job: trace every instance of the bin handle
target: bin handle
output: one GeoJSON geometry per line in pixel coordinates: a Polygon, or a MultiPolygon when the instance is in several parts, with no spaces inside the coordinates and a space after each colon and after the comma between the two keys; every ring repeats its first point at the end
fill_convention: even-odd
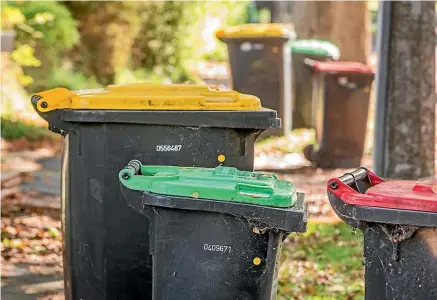
{"type": "MultiPolygon", "coordinates": [[[[140,173],[142,164],[141,163],[139,160],[130,160],[128,164],[123,170],[123,171],[127,170],[131,171],[132,175],[139,175],[140,173]]],[[[126,172],[123,174],[123,178],[126,179],[128,179],[124,177],[128,177],[129,176],[128,172],[126,172]]]]}
{"type": "Polygon", "coordinates": [[[363,167],[361,167],[353,171],[345,174],[337,178],[333,178],[328,181],[328,192],[331,193],[339,198],[344,202],[350,204],[355,204],[362,201],[370,201],[371,197],[365,194],[368,188],[385,181],[374,174],[374,173],[363,167]]]}
{"type": "Polygon", "coordinates": [[[269,187],[267,187],[256,185],[240,183],[236,185],[236,192],[241,195],[250,197],[255,198],[271,198],[273,194],[273,189],[269,187]]]}
{"type": "Polygon", "coordinates": [[[346,173],[340,177],[339,178],[340,181],[345,184],[351,187],[355,187],[356,190],[360,193],[364,193],[365,191],[361,192],[359,186],[358,181],[361,181],[368,180],[370,184],[371,182],[367,169],[363,167],[361,167],[351,172],[346,173]]]}
{"type": "Polygon", "coordinates": [[[179,178],[179,175],[176,167],[172,166],[142,166],[141,162],[137,160],[131,160],[128,164],[124,169],[120,171],[119,176],[121,183],[125,186],[133,190],[148,191],[153,184],[159,181],[166,180],[175,180],[179,178]]]}

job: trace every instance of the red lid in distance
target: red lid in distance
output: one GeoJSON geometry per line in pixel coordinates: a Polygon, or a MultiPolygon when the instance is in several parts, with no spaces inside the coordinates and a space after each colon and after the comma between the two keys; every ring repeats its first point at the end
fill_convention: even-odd
{"type": "Polygon", "coordinates": [[[357,62],[335,61],[322,62],[318,61],[310,60],[306,60],[306,63],[312,67],[313,69],[321,72],[344,73],[351,73],[370,74],[374,73],[372,69],[368,66],[362,63],[357,62]]]}

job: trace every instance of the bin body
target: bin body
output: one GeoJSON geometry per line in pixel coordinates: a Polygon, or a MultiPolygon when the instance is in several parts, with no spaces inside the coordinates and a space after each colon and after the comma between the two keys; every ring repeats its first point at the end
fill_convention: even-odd
{"type": "MultiPolygon", "coordinates": [[[[153,258],[153,300],[197,299],[212,300],[241,299],[247,300],[264,299],[276,299],[278,260],[282,243],[289,232],[301,232],[305,230],[306,217],[302,194],[298,195],[292,207],[269,207],[258,205],[219,200],[215,200],[159,194],[146,191],[130,190],[122,185],[123,193],[129,204],[148,217],[151,223],[151,231],[150,247],[153,258]]],[[[222,185],[221,180],[229,182],[229,176],[221,174],[216,179],[216,187],[210,187],[220,194],[222,185]]],[[[188,181],[186,185],[193,184],[193,181],[188,181]]],[[[174,192],[177,187],[167,190],[174,192]]],[[[250,187],[253,188],[256,183],[252,182],[250,187]]],[[[203,195],[201,190],[197,195],[203,195]]],[[[206,181],[203,187],[208,186],[206,181]]]]}
{"type": "Polygon", "coordinates": [[[232,88],[242,93],[247,93],[260,97],[263,106],[277,111],[279,116],[282,120],[282,125],[280,130],[270,130],[263,135],[281,135],[290,131],[292,122],[291,109],[292,102],[291,95],[291,61],[290,46],[288,42],[290,38],[294,38],[294,34],[290,32],[283,26],[279,24],[244,24],[234,27],[227,30],[218,31],[217,36],[227,44],[228,48],[232,88]]]}
{"type": "Polygon", "coordinates": [[[313,89],[312,80],[313,72],[305,63],[305,59],[309,59],[319,61],[329,61],[338,60],[340,55],[339,50],[335,45],[327,41],[311,40],[301,40],[299,39],[291,41],[292,63],[292,91],[293,123],[292,125],[293,129],[300,128],[313,128],[316,126],[313,122],[313,114],[315,111],[315,103],[313,106],[313,89]]]}
{"type": "Polygon", "coordinates": [[[432,180],[417,182],[406,181],[392,182],[386,182],[369,171],[362,168],[336,179],[331,179],[328,185],[328,193],[331,204],[335,212],[347,223],[355,228],[362,230],[364,237],[365,280],[365,298],[369,300],[420,299],[437,299],[437,194],[431,190],[432,185],[437,185],[437,180],[432,180]]]}
{"type": "Polygon", "coordinates": [[[310,146],[304,152],[307,159],[316,163],[321,168],[348,168],[359,167],[364,150],[371,86],[374,76],[371,69],[361,64],[344,62],[330,62],[328,63],[316,63],[313,68],[314,72],[313,79],[313,101],[315,108],[313,115],[318,149],[310,146]]]}
{"type": "Polygon", "coordinates": [[[68,299],[149,299],[152,294],[152,260],[149,254],[149,221],[127,206],[121,194],[117,175],[120,169],[124,167],[130,158],[136,158],[148,163],[155,164],[214,167],[220,164],[236,166],[246,170],[253,170],[253,149],[256,136],[266,127],[277,126],[278,122],[273,111],[266,110],[256,111],[168,111],[108,109],[60,109],[39,114],[47,120],[54,130],[61,131],[65,135],[62,159],[62,215],[64,239],[64,260],[65,292],[68,299]]]}

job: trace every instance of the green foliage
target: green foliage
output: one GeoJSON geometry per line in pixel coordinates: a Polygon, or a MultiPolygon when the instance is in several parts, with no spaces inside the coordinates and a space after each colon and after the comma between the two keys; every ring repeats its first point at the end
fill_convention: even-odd
{"type": "Polygon", "coordinates": [[[132,58],[133,68],[145,68],[152,69],[159,65],[165,76],[170,78],[174,82],[183,82],[187,80],[194,80],[189,70],[194,68],[193,64],[203,59],[223,61],[227,58],[226,45],[216,40],[214,36],[214,31],[204,32],[204,28],[212,28],[214,22],[224,25],[233,25],[245,22],[247,1],[200,1],[194,2],[166,1],[164,2],[150,2],[143,8],[142,15],[143,22],[141,31],[136,40],[133,49],[132,58]],[[209,47],[210,40],[218,45],[212,50],[205,49],[205,44],[209,47]],[[205,40],[204,34],[208,35],[205,40]]]}
{"type": "Polygon", "coordinates": [[[53,136],[50,131],[45,128],[43,128],[32,125],[27,124],[20,121],[15,121],[5,117],[1,117],[1,137],[6,140],[14,140],[24,138],[30,141],[37,141],[49,137],[53,136]]]}
{"type": "Polygon", "coordinates": [[[18,63],[23,66],[28,66],[37,67],[41,65],[40,61],[34,57],[34,53],[35,51],[30,45],[26,44],[22,45],[21,45],[15,50],[11,53],[11,58],[18,63]]]}
{"type": "Polygon", "coordinates": [[[29,76],[24,74],[23,67],[35,67],[40,66],[41,62],[34,55],[35,50],[29,44],[35,42],[32,38],[33,36],[37,37],[41,34],[29,25],[31,25],[33,20],[26,20],[26,18],[20,9],[9,5],[10,3],[1,2],[1,8],[2,18],[1,23],[2,29],[18,31],[18,33],[31,34],[31,38],[26,38],[25,41],[18,41],[16,49],[8,56],[12,61],[16,63],[15,74],[18,81],[22,86],[26,86],[32,83],[32,78],[29,76]]]}
{"type": "Polygon", "coordinates": [[[1,4],[1,14],[2,18],[1,23],[1,28],[5,30],[12,30],[17,24],[21,24],[24,23],[25,19],[24,15],[22,13],[19,9],[12,7],[8,6],[3,1],[1,4]]]}
{"type": "MultiPolygon", "coordinates": [[[[197,23],[203,26],[208,19],[213,18],[220,19],[221,27],[232,26],[248,22],[248,11],[249,1],[237,1],[208,1],[204,3],[203,12],[199,13],[200,18],[197,23]]],[[[227,46],[215,38],[215,32],[212,32],[217,44],[214,50],[210,51],[205,51],[195,56],[208,60],[219,61],[224,61],[228,59],[227,46]]],[[[197,44],[199,44],[204,41],[198,41],[197,44]]],[[[193,38],[195,38],[194,34],[193,38]]]]}
{"type": "Polygon", "coordinates": [[[68,10],[62,5],[56,2],[50,2],[10,1],[8,2],[2,2],[2,28],[12,29],[17,33],[16,44],[16,48],[10,55],[11,59],[21,67],[25,67],[17,73],[19,82],[24,86],[28,86],[33,83],[33,79],[29,74],[33,76],[37,74],[46,79],[52,68],[57,62],[57,56],[62,55],[63,51],[72,47],[78,40],[78,33],[75,22],[72,18],[68,10]]]}
{"type": "Polygon", "coordinates": [[[120,1],[112,2],[83,1],[76,2],[70,1],[65,3],[74,17],[79,22],[80,36],[80,44],[73,55],[75,57],[74,64],[88,76],[95,76],[99,83],[106,85],[114,82],[115,74],[127,66],[131,52],[133,42],[139,31],[141,23],[141,8],[148,4],[143,2],[120,1]]]}
{"type": "Polygon", "coordinates": [[[189,50],[192,46],[185,45],[185,40],[189,33],[187,32],[189,21],[185,14],[198,3],[192,2],[164,1],[166,2],[151,2],[144,6],[141,13],[143,22],[141,28],[141,30],[134,43],[132,60],[134,68],[141,68],[152,69],[159,65],[165,77],[169,77],[174,81],[180,81],[181,74],[180,69],[184,69],[183,61],[189,54],[189,50]]]}
{"type": "Polygon", "coordinates": [[[24,16],[26,20],[29,20],[29,25],[32,30],[24,30],[19,35],[19,40],[28,41],[29,35],[33,38],[37,38],[39,42],[43,44],[46,51],[61,51],[72,48],[79,39],[79,35],[76,23],[68,10],[61,4],[56,2],[30,1],[14,1],[7,4],[13,7],[19,9],[24,16]]]}
{"type": "Polygon", "coordinates": [[[307,232],[299,235],[295,234],[290,235],[283,247],[279,277],[279,299],[295,299],[305,295],[305,299],[363,299],[364,290],[363,273],[363,258],[362,254],[363,244],[363,237],[361,231],[355,231],[345,223],[333,224],[316,224],[309,221],[307,232]]]}
{"type": "Polygon", "coordinates": [[[97,88],[101,87],[101,86],[94,77],[89,77],[78,71],[73,71],[71,68],[59,67],[53,70],[48,80],[44,89],[51,89],[59,87],[68,88],[66,89],[73,90],[88,89],[97,88]]]}

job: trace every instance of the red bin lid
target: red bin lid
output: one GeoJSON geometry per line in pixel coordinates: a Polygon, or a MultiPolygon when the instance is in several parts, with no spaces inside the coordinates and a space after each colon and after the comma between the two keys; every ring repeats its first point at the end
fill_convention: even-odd
{"type": "Polygon", "coordinates": [[[437,212],[437,180],[414,181],[406,180],[393,180],[379,183],[369,188],[365,194],[371,197],[359,203],[362,205],[389,208],[411,210],[420,211],[437,212]]]}
{"type": "Polygon", "coordinates": [[[368,66],[362,63],[357,62],[337,61],[329,61],[325,62],[310,60],[306,60],[306,63],[312,67],[313,69],[321,72],[344,73],[351,73],[370,74],[374,73],[372,69],[368,66]]]}

